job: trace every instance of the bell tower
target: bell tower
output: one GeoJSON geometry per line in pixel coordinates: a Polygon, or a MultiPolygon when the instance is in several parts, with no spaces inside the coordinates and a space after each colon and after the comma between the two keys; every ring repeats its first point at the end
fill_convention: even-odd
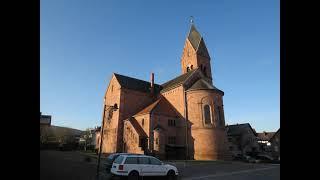
{"type": "Polygon", "coordinates": [[[200,68],[204,75],[208,78],[212,80],[212,74],[210,61],[210,57],[203,38],[197,30],[195,26],[191,20],[191,27],[188,35],[186,39],[181,59],[181,64],[182,74],[186,73],[193,69],[200,68]]]}

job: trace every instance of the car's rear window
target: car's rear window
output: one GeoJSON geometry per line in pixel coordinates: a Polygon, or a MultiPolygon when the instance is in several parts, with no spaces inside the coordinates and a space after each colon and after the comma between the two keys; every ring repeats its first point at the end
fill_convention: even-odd
{"type": "Polygon", "coordinates": [[[127,157],[124,164],[138,164],[138,158],[136,157],[127,157]]]}
{"type": "Polygon", "coordinates": [[[120,155],[121,156],[119,156],[115,159],[114,163],[119,164],[121,164],[124,158],[124,157],[120,155]]]}
{"type": "Polygon", "coordinates": [[[112,154],[107,157],[107,158],[112,160],[116,154],[112,154]]]}

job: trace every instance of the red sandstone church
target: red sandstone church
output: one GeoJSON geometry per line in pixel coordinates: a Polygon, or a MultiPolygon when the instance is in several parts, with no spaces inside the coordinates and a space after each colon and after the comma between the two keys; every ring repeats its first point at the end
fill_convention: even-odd
{"type": "Polygon", "coordinates": [[[105,115],[104,134],[104,139],[102,147],[102,153],[124,152],[150,154],[163,159],[185,159],[206,160],[229,159],[230,155],[227,143],[223,105],[223,98],[224,92],[215,87],[212,82],[211,60],[203,38],[192,23],[190,31],[186,39],[181,59],[181,75],[161,85],[154,84],[154,76],[152,73],[150,82],[114,73],[111,79],[105,94],[105,105],[109,106],[117,104],[118,110],[113,112],[111,116],[106,108],[104,113],[109,115],[105,115]]]}

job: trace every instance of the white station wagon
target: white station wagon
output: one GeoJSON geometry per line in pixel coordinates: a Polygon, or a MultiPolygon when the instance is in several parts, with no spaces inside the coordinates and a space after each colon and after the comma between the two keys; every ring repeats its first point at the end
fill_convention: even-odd
{"type": "Polygon", "coordinates": [[[178,175],[178,171],[176,167],[168,164],[165,164],[156,158],[151,156],[141,155],[120,155],[114,161],[111,169],[111,173],[116,176],[127,176],[131,179],[138,179],[140,175],[141,176],[167,176],[171,179],[175,179],[178,175]]]}

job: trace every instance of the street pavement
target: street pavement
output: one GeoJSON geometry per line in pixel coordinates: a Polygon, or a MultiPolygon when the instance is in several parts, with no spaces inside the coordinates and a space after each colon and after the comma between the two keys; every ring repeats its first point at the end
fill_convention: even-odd
{"type": "MultiPolygon", "coordinates": [[[[195,161],[191,162],[178,161],[174,162],[166,162],[174,165],[178,168],[179,174],[178,180],[182,179],[185,180],[207,180],[211,179],[222,180],[276,180],[280,179],[280,165],[264,164],[253,164],[237,162],[231,162],[195,161]]],[[[96,180],[97,159],[92,157],[89,163],[85,160],[88,155],[74,151],[54,151],[46,150],[44,151],[40,151],[40,180],[96,180]]],[[[111,175],[106,172],[103,165],[106,159],[101,159],[101,164],[100,169],[99,180],[110,180],[111,175]]],[[[142,178],[145,179],[155,179],[153,178],[142,178]]],[[[165,179],[163,178],[155,178],[158,179],[165,179]]]]}

